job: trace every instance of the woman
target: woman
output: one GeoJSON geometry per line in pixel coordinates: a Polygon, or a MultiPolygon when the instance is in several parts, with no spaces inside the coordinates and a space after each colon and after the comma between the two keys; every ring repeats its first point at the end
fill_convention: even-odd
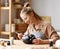
{"type": "MultiPolygon", "coordinates": [[[[59,37],[57,34],[57,33],[53,27],[48,23],[42,20],[42,18],[37,15],[32,9],[31,7],[24,7],[21,11],[20,15],[22,19],[25,23],[29,24],[28,28],[27,29],[27,30],[24,35],[33,34],[35,35],[36,39],[33,40],[32,43],[37,44],[45,44],[50,43],[51,39],[52,40],[54,44],[59,37]]],[[[18,35],[18,36],[20,40],[23,36],[23,34],[21,33],[19,34],[18,35]]]]}

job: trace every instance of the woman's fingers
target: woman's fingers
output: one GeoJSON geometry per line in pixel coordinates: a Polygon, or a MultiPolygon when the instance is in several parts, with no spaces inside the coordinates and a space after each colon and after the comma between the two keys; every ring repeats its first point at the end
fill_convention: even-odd
{"type": "Polygon", "coordinates": [[[19,33],[18,36],[19,39],[22,39],[23,35],[22,33],[19,33]]]}
{"type": "Polygon", "coordinates": [[[34,39],[32,42],[32,43],[37,44],[39,44],[39,40],[38,39],[34,39]]]}
{"type": "Polygon", "coordinates": [[[33,39],[32,43],[37,44],[39,44],[43,41],[40,39],[33,39]]]}

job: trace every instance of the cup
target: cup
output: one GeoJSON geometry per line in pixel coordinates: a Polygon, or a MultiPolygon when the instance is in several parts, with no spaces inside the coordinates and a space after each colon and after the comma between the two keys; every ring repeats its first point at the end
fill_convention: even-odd
{"type": "Polygon", "coordinates": [[[10,43],[12,46],[14,42],[14,38],[12,37],[10,37],[10,43]]]}
{"type": "Polygon", "coordinates": [[[9,5],[8,0],[5,0],[5,6],[8,7],[9,5]]]}

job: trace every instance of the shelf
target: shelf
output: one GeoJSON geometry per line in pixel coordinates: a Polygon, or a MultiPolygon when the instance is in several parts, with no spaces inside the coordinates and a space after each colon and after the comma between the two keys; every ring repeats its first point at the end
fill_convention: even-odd
{"type": "Polygon", "coordinates": [[[23,32],[24,33],[27,29],[28,25],[24,23],[20,23],[22,24],[16,24],[16,28],[15,26],[16,30],[16,32],[23,32]]]}
{"type": "Polygon", "coordinates": [[[26,31],[24,30],[16,30],[16,32],[23,33],[26,31]]]}
{"type": "Polygon", "coordinates": [[[6,32],[2,31],[1,34],[9,35],[9,32],[6,32]]]}
{"type": "Polygon", "coordinates": [[[20,2],[13,2],[13,4],[23,4],[20,2]]]}
{"type": "MultiPolygon", "coordinates": [[[[1,16],[0,18],[1,21],[1,17],[5,15],[3,15],[3,11],[6,16],[7,12],[6,11],[4,12],[3,10],[8,10],[8,15],[7,15],[9,18],[7,18],[9,23],[9,29],[8,32],[4,31],[4,28],[3,28],[6,23],[7,20],[4,23],[0,21],[0,25],[1,25],[0,27],[1,29],[0,29],[0,34],[3,34],[3,35],[9,35],[9,39],[13,33],[14,34],[15,32],[13,32],[11,31],[12,29],[11,28],[12,28],[12,18],[14,18],[14,17],[11,17],[11,15],[13,15],[13,13],[14,13],[15,16],[20,13],[19,11],[21,11],[21,9],[23,8],[23,5],[24,3],[21,2],[12,2],[12,0],[8,0],[9,5],[8,6],[5,6],[5,4],[4,3],[6,2],[4,0],[2,1],[0,0],[1,3],[0,3],[0,16],[1,16]],[[17,14],[15,15],[15,9],[17,14]],[[1,23],[3,23],[3,25],[1,25],[1,23]],[[12,12],[12,9],[14,12],[12,12]],[[19,13],[17,13],[17,10],[19,13]],[[3,1],[5,2],[3,3],[3,1]],[[18,10],[20,10],[18,11],[18,10]],[[1,27],[1,26],[3,26],[1,27]],[[6,13],[5,13],[6,12],[6,13]],[[1,13],[2,13],[2,14],[1,13]]],[[[16,32],[25,32],[26,31],[26,29],[23,29],[23,27],[25,28],[23,24],[23,27],[22,26],[20,30],[16,30],[16,32]],[[20,31],[21,30],[21,31],[20,31]]],[[[18,29],[19,29],[19,27],[20,25],[18,25],[18,29]]],[[[24,1],[24,0],[23,0],[24,1]]],[[[19,16],[19,15],[18,15],[19,16]]],[[[4,19],[4,18],[3,18],[4,19]]]]}
{"type": "Polygon", "coordinates": [[[1,9],[10,9],[10,7],[1,7],[1,9]]]}

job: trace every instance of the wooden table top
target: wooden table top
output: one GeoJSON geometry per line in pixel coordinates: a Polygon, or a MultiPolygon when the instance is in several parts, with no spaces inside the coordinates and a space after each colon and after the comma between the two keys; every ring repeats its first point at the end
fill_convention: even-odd
{"type": "Polygon", "coordinates": [[[30,44],[26,44],[21,41],[23,40],[14,40],[14,45],[12,45],[12,48],[15,49],[48,49],[49,47],[49,45],[47,44],[40,45],[30,44]]]}
{"type": "Polygon", "coordinates": [[[24,41],[20,40],[14,40],[14,44],[10,46],[3,46],[3,48],[2,47],[1,45],[0,48],[1,49],[45,49],[49,49],[49,44],[38,45],[32,44],[26,44],[22,42],[24,41]]]}

